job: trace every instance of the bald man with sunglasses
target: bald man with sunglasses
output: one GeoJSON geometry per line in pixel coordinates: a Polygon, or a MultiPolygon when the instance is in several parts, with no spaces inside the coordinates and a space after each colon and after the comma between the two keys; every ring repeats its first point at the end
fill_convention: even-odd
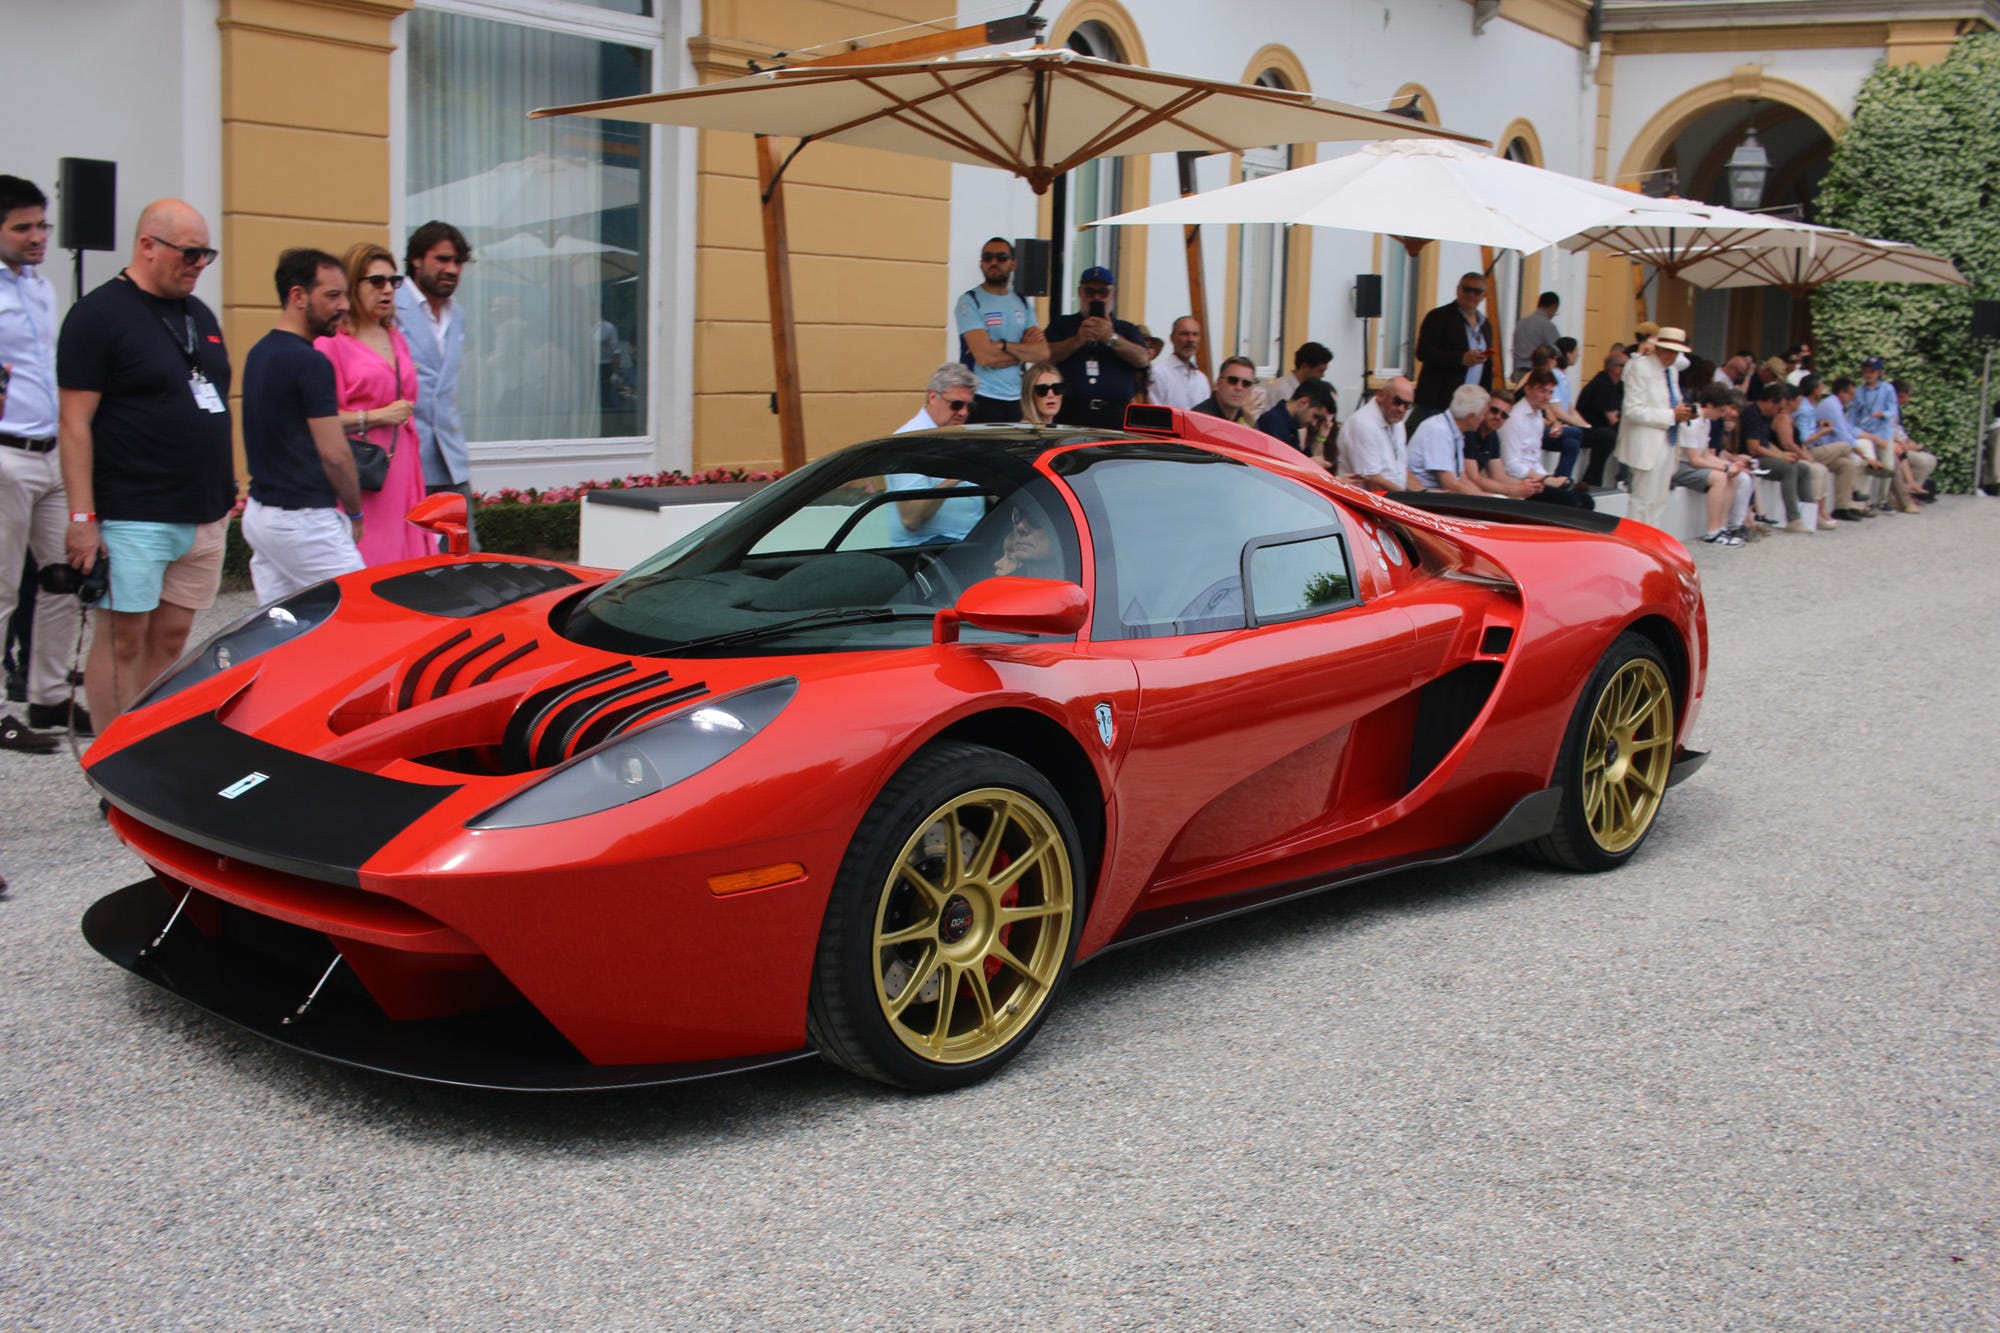
{"type": "Polygon", "coordinates": [[[123,711],[149,681],[180,657],[195,615],[215,602],[224,555],[225,525],[236,495],[229,399],[232,369],[218,320],[193,291],[218,256],[202,214],[180,199],[160,199],[146,206],[138,219],[131,258],[125,270],[78,301],[64,321],[58,343],[59,451],[71,512],[64,542],[71,565],[86,574],[104,556],[110,559],[110,589],[96,611],[97,626],[85,671],[91,713],[100,726],[123,711]]]}

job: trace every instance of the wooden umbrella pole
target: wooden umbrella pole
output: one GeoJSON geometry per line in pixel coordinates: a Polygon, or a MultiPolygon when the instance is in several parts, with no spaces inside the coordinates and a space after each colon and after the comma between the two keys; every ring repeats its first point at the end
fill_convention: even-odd
{"type": "Polygon", "coordinates": [[[783,182],[776,145],[771,136],[759,135],[755,137],[759,175],[770,321],[774,360],[775,403],[778,416],[782,468],[791,472],[805,464],[805,443],[783,182]]]}
{"type": "MultiPolygon", "coordinates": [[[[1199,225],[1188,225],[1183,228],[1189,291],[1189,310],[1197,320],[1201,331],[1198,347],[1196,365],[1205,377],[1211,376],[1209,321],[1206,301],[1204,264],[1199,225]]],[[[1184,197],[1195,194],[1194,163],[1199,154],[1182,151],[1178,156],[1180,193],[1184,197]]]]}

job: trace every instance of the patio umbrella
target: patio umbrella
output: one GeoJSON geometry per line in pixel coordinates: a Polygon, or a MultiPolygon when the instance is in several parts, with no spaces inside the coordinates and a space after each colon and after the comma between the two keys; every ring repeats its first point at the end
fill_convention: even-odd
{"type": "Polygon", "coordinates": [[[1630,192],[1503,158],[1461,143],[1433,138],[1411,138],[1370,144],[1344,156],[1135,210],[1099,221],[1096,225],[1295,224],[1384,234],[1416,241],[1445,241],[1527,251],[1540,250],[1584,229],[1627,216],[1641,200],[1630,192]]]}
{"type": "Polygon", "coordinates": [[[1024,178],[1039,195],[1057,176],[1097,157],[1172,152],[1214,152],[1302,142],[1454,135],[1404,118],[1285,90],[1177,75],[1090,57],[1069,49],[977,53],[934,60],[868,64],[860,53],[673,92],[537,110],[533,117],[573,115],[757,134],[781,444],[786,468],[804,463],[804,442],[789,280],[789,248],[781,188],[788,157],[779,162],[769,136],[799,138],[793,154],[820,140],[1003,169],[1024,178]]]}
{"type": "Polygon", "coordinates": [[[1688,266],[1751,246],[1767,250],[1801,248],[1808,244],[1814,227],[1773,215],[1751,213],[1679,198],[1648,198],[1628,195],[1633,204],[1627,214],[1585,229],[1561,242],[1567,251],[1603,251],[1648,265],[1664,276],[1683,277],[1688,266]]]}
{"type": "Polygon", "coordinates": [[[1215,152],[1278,144],[1423,136],[1466,139],[1411,120],[1293,91],[1198,78],[1112,62],[1065,49],[1035,49],[891,64],[788,67],[694,88],[535,111],[532,116],[578,115],[836,142],[1007,170],[1027,180],[1037,193],[1046,192],[1054,177],[1097,157],[1186,151],[1215,152]]]}
{"type": "Polygon", "coordinates": [[[1866,238],[1840,229],[1812,227],[1803,246],[1746,246],[1710,256],[1682,266],[1678,276],[1697,286],[1714,289],[1766,286],[1778,286],[1796,297],[1803,297],[1830,281],[1855,281],[1971,285],[1949,258],[1910,244],[1866,238]]]}

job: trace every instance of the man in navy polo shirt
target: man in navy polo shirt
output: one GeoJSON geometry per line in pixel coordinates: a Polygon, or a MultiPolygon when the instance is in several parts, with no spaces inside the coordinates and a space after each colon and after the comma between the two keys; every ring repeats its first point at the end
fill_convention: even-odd
{"type": "Polygon", "coordinates": [[[250,352],[244,365],[243,418],[245,456],[252,480],[241,527],[252,550],[251,577],[260,602],[273,601],[315,583],[359,570],[365,565],[355,545],[362,535],[361,498],[353,457],[340,426],[333,366],[312,341],[335,330],[348,308],[343,269],[333,255],[314,249],[289,249],[280,256],[274,279],[283,310],[278,324],[250,352]]]}
{"type": "Polygon", "coordinates": [[[1115,287],[1110,269],[1100,266],[1086,268],[1079,279],[1080,312],[1055,317],[1047,328],[1048,357],[1062,373],[1066,387],[1059,422],[1065,425],[1122,428],[1125,409],[1137,392],[1136,371],[1151,360],[1142,332],[1135,325],[1111,316],[1115,287]]]}

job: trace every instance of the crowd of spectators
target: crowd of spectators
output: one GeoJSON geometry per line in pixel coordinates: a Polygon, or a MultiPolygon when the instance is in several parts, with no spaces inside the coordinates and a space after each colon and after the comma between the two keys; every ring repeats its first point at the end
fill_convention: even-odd
{"type": "Polygon", "coordinates": [[[1019,420],[1082,426],[1118,425],[1129,402],[1153,402],[1255,426],[1358,485],[1383,491],[1436,491],[1506,497],[1589,509],[1609,489],[1630,491],[1629,516],[1660,526],[1675,487],[1703,497],[1703,542],[1734,548],[1775,532],[1827,531],[1885,513],[1916,513],[1936,495],[1929,482],[1937,460],[1910,438],[1904,423],[1910,387],[1887,379],[1881,357],[1867,358],[1855,379],[1820,380],[1808,343],[1762,359],[1745,349],[1718,363],[1695,356],[1683,330],[1642,323],[1629,341],[1613,343],[1590,379],[1580,382],[1579,344],[1557,328],[1561,297],[1548,291],[1513,325],[1508,378],[1497,381],[1493,325],[1482,312],[1490,280],[1478,270],[1460,275],[1453,300],[1425,314],[1416,338],[1417,377],[1393,374],[1345,421],[1327,374],[1334,354],[1317,340],[1299,346],[1289,374],[1261,384],[1254,360],[1237,354],[1221,360],[1212,379],[1199,365],[1203,326],[1194,314],[1174,320],[1167,345],[1115,316],[1113,274],[1094,266],[1079,278],[1077,312],[1051,320],[1046,338],[1023,309],[1005,321],[981,308],[999,302],[1012,248],[995,238],[980,255],[988,286],[961,297],[956,319],[985,388],[991,365],[1031,363],[1019,384],[1019,420]],[[1759,505],[1756,482],[1775,480],[1778,502],[1759,505]]]}

